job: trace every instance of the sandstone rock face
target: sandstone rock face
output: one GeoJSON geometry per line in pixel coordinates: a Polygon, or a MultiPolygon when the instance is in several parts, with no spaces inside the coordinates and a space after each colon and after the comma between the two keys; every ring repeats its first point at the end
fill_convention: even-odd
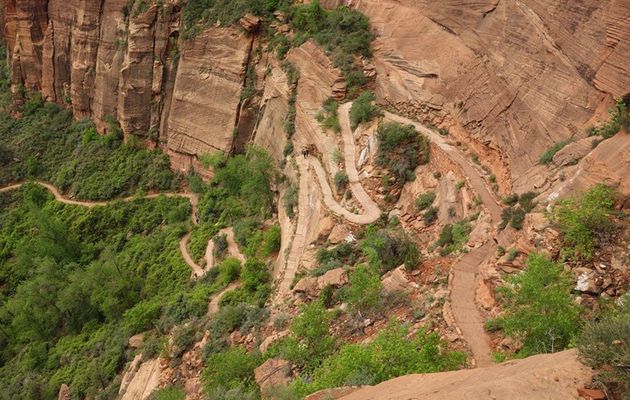
{"type": "Polygon", "coordinates": [[[453,0],[442,2],[428,1],[366,0],[352,3],[369,17],[377,32],[376,44],[377,92],[379,98],[405,112],[435,123],[443,122],[466,130],[451,129],[453,135],[468,142],[481,158],[488,161],[499,178],[516,179],[537,162],[537,158],[553,143],[584,132],[584,125],[607,97],[624,95],[630,91],[630,60],[627,56],[630,36],[626,21],[630,15],[630,3],[618,0],[574,2],[527,0],[510,2],[453,0]]]}
{"type": "Polygon", "coordinates": [[[218,150],[230,151],[232,140],[232,133],[237,117],[236,113],[240,102],[241,80],[244,73],[249,52],[250,40],[236,29],[230,28],[211,28],[196,36],[191,42],[186,42],[181,54],[168,122],[167,145],[170,150],[186,154],[202,154],[218,150]]]}
{"type": "Polygon", "coordinates": [[[485,399],[489,398],[504,399],[538,400],[543,392],[545,399],[555,400],[578,399],[577,389],[590,382],[592,371],[579,362],[576,350],[570,350],[552,354],[539,355],[520,360],[513,360],[489,367],[431,374],[409,375],[393,379],[372,387],[362,388],[340,399],[347,400],[401,400],[405,399],[436,400],[485,399]]]}
{"type": "Polygon", "coordinates": [[[289,381],[291,369],[290,363],[286,360],[280,359],[270,359],[254,370],[255,380],[261,389],[278,386],[285,386],[289,381]]]}
{"type": "Polygon", "coordinates": [[[62,384],[59,390],[57,399],[60,400],[70,400],[71,398],[71,393],[69,388],[68,385],[64,384],[62,384]]]}

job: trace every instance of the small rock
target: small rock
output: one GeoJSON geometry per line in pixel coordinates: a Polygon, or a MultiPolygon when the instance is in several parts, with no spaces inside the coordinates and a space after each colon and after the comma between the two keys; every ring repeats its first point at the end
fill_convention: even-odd
{"type": "Polygon", "coordinates": [[[592,389],[581,388],[579,389],[578,390],[578,395],[582,398],[586,399],[587,400],[606,400],[606,396],[605,393],[600,390],[592,389]]]}
{"type": "Polygon", "coordinates": [[[351,233],[349,229],[344,225],[335,225],[328,237],[328,241],[333,244],[337,244],[340,243],[346,239],[351,233]]]}
{"type": "Polygon", "coordinates": [[[240,24],[246,31],[251,33],[256,31],[259,27],[261,21],[259,17],[257,17],[250,13],[246,13],[239,21],[240,24]]]}
{"type": "Polygon", "coordinates": [[[321,290],[328,286],[339,287],[344,285],[348,283],[348,273],[342,268],[338,268],[328,271],[322,276],[318,278],[318,288],[321,290]]]}
{"type": "Polygon", "coordinates": [[[64,384],[62,384],[59,390],[57,399],[60,400],[71,400],[71,393],[69,388],[68,385],[64,384]]]}
{"type": "Polygon", "coordinates": [[[317,296],[318,292],[318,279],[314,277],[307,277],[300,280],[295,286],[293,290],[294,293],[301,293],[305,295],[310,298],[317,296]]]}
{"type": "Polygon", "coordinates": [[[144,333],[139,333],[129,338],[128,343],[129,347],[134,348],[139,348],[143,345],[144,339],[144,333]]]}
{"type": "Polygon", "coordinates": [[[383,290],[387,292],[400,291],[411,291],[410,283],[404,271],[404,266],[401,266],[385,274],[382,279],[383,290]]]}

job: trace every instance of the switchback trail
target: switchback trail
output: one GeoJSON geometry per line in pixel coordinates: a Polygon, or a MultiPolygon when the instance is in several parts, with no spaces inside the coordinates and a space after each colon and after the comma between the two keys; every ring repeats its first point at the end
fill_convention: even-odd
{"type": "MultiPolygon", "coordinates": [[[[479,266],[489,257],[496,252],[497,244],[492,240],[488,240],[484,245],[465,254],[452,266],[453,276],[451,291],[451,307],[455,323],[460,330],[464,339],[470,347],[474,357],[476,366],[481,367],[492,365],[490,339],[485,330],[484,321],[475,301],[479,266]]],[[[501,207],[486,185],[482,176],[460,150],[447,143],[439,133],[417,122],[385,111],[385,118],[403,124],[411,124],[421,133],[425,135],[462,169],[474,191],[481,197],[483,205],[488,211],[494,224],[498,222],[501,216],[501,207]]]]}
{"type": "Polygon", "coordinates": [[[354,196],[362,206],[363,212],[359,214],[351,212],[345,208],[335,199],[327,177],[327,173],[319,160],[315,157],[302,158],[296,156],[299,178],[297,225],[284,270],[281,274],[281,279],[272,301],[272,306],[279,306],[290,293],[290,289],[297,272],[306,243],[309,201],[309,182],[308,175],[311,167],[314,170],[322,191],[324,204],[330,211],[352,223],[362,225],[372,223],[380,217],[381,211],[378,206],[370,197],[360,183],[358,172],[356,168],[356,149],[352,130],[350,126],[349,111],[352,103],[347,103],[339,107],[338,111],[344,144],[343,148],[345,169],[349,179],[350,188],[354,196]]]}
{"type": "MultiPolygon", "coordinates": [[[[52,193],[56,201],[66,204],[91,208],[99,206],[105,206],[117,201],[129,202],[138,199],[147,199],[156,198],[160,196],[171,197],[179,197],[188,199],[192,205],[191,218],[193,224],[197,225],[197,210],[198,198],[197,194],[184,192],[178,193],[171,192],[150,194],[138,197],[131,196],[109,201],[79,201],[68,198],[61,194],[56,187],[46,182],[40,181],[32,181],[32,182],[45,188],[52,193]]],[[[183,258],[186,263],[191,268],[193,277],[201,276],[205,272],[203,268],[195,263],[188,251],[187,246],[190,236],[190,232],[182,237],[179,243],[179,248],[183,258]]],[[[18,189],[28,182],[20,182],[0,188],[0,193],[18,189]]]]}

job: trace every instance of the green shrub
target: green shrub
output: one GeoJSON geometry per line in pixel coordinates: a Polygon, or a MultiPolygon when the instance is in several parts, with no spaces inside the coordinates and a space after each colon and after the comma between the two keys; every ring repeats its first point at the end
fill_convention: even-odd
{"type": "Polygon", "coordinates": [[[407,374],[418,373],[428,373],[455,369],[465,363],[465,357],[463,353],[453,352],[446,350],[446,344],[440,341],[438,333],[427,333],[423,330],[409,338],[409,330],[407,326],[391,322],[386,329],[382,330],[374,340],[368,344],[346,344],[333,355],[326,359],[322,365],[314,371],[309,381],[298,379],[292,386],[303,396],[322,389],[345,386],[374,385],[383,381],[407,374]]]}
{"type": "Polygon", "coordinates": [[[332,98],[328,98],[323,104],[323,108],[321,112],[317,114],[316,118],[320,123],[324,129],[327,129],[337,133],[341,132],[341,128],[338,117],[338,109],[339,105],[337,101],[332,98]]]}
{"type": "Polygon", "coordinates": [[[353,265],[357,262],[360,255],[360,250],[354,244],[343,242],[329,250],[325,248],[320,248],[317,253],[317,257],[318,267],[312,271],[312,276],[320,276],[326,273],[327,271],[347,265],[353,265]]]}
{"type": "Polygon", "coordinates": [[[604,313],[600,318],[586,323],[583,330],[578,339],[577,344],[582,360],[591,367],[600,369],[600,372],[596,375],[595,380],[604,383],[610,392],[621,395],[630,393],[630,373],[627,368],[630,363],[630,296],[626,294],[618,302],[619,306],[604,313]]]}
{"type": "Polygon", "coordinates": [[[462,220],[452,225],[448,224],[443,227],[436,245],[442,248],[441,254],[446,255],[456,251],[461,251],[468,241],[469,235],[472,229],[468,221],[462,220]]]}
{"type": "Polygon", "coordinates": [[[567,145],[573,141],[569,139],[559,142],[558,142],[553,145],[541,155],[539,159],[539,163],[547,165],[551,163],[555,154],[567,145]]]}
{"type": "Polygon", "coordinates": [[[185,400],[185,394],[184,390],[178,387],[173,386],[169,386],[164,388],[159,389],[152,393],[149,400],[185,400]]]}
{"type": "Polygon", "coordinates": [[[424,212],[423,217],[423,221],[425,225],[429,226],[434,224],[438,217],[438,209],[434,207],[431,206],[424,212]]]}
{"type": "Polygon", "coordinates": [[[263,239],[263,244],[261,249],[261,253],[263,257],[268,257],[273,254],[277,253],[280,249],[281,245],[281,230],[279,225],[273,225],[264,232],[263,239]]]}
{"type": "Polygon", "coordinates": [[[523,343],[523,347],[519,352],[519,356],[527,356],[539,353],[546,353],[559,351],[566,348],[579,331],[580,325],[580,309],[575,303],[570,293],[573,286],[572,280],[568,274],[564,272],[562,265],[554,262],[542,254],[531,253],[526,260],[527,269],[524,273],[510,276],[507,285],[500,288],[499,293],[504,303],[505,313],[496,320],[506,334],[515,338],[523,343]]]}
{"type": "Polygon", "coordinates": [[[295,185],[291,185],[287,189],[283,198],[284,202],[285,210],[289,218],[294,218],[295,214],[295,208],[298,204],[298,189],[295,185]]]}
{"type": "Polygon", "coordinates": [[[227,234],[219,234],[212,239],[213,243],[213,255],[216,260],[222,259],[225,255],[227,251],[228,247],[227,234]]]}
{"type": "Polygon", "coordinates": [[[218,265],[219,273],[218,281],[223,282],[225,285],[239,278],[241,270],[241,264],[239,260],[235,258],[227,258],[218,265]]]}
{"type": "Polygon", "coordinates": [[[257,389],[254,379],[254,370],[258,365],[259,362],[257,357],[251,354],[243,347],[236,346],[228,349],[222,352],[211,354],[205,362],[206,367],[203,372],[203,379],[206,395],[211,399],[218,399],[218,393],[225,392],[232,390],[238,390],[246,393],[251,392],[257,393],[257,389]]]}
{"type": "Polygon", "coordinates": [[[347,187],[349,183],[349,178],[346,172],[341,170],[335,174],[334,178],[334,182],[337,189],[337,191],[344,191],[347,187]]]}
{"type": "Polygon", "coordinates": [[[599,135],[606,139],[612,137],[622,129],[626,130],[627,133],[630,132],[630,115],[627,104],[621,99],[617,99],[616,103],[609,111],[610,118],[608,122],[602,123],[597,127],[590,129],[589,135],[599,135]]]}
{"type": "Polygon", "coordinates": [[[417,248],[413,242],[402,229],[377,229],[373,228],[366,231],[365,237],[361,243],[361,248],[365,257],[368,259],[370,266],[379,269],[383,274],[403,264],[410,270],[414,269],[421,259],[417,248]]]}
{"type": "Polygon", "coordinates": [[[529,213],[535,208],[537,204],[534,200],[537,196],[538,194],[534,192],[528,192],[521,194],[518,199],[518,202],[521,208],[525,213],[529,213]]]}
{"type": "Polygon", "coordinates": [[[344,293],[346,302],[357,312],[361,314],[365,314],[375,312],[381,304],[381,296],[382,286],[379,273],[365,265],[359,265],[349,276],[349,286],[344,293]]]}
{"type": "Polygon", "coordinates": [[[354,131],[359,124],[368,122],[379,115],[379,108],[373,104],[375,98],[373,93],[368,91],[362,94],[354,100],[350,110],[350,116],[351,126],[354,131]]]}
{"type": "Polygon", "coordinates": [[[437,195],[433,192],[427,192],[420,195],[416,198],[415,204],[416,210],[421,211],[426,209],[432,205],[435,200],[436,196],[437,195]]]}
{"type": "Polygon", "coordinates": [[[397,184],[401,185],[415,178],[414,171],[420,165],[429,163],[429,141],[423,136],[417,133],[413,125],[403,126],[397,123],[384,123],[379,125],[377,135],[379,145],[377,152],[377,165],[387,168],[388,172],[395,180],[397,184]]]}
{"type": "Polygon", "coordinates": [[[521,208],[516,208],[518,209],[514,209],[511,215],[510,224],[511,227],[518,230],[522,229],[524,221],[526,215],[525,211],[521,208]]]}
{"type": "Polygon", "coordinates": [[[299,315],[295,317],[290,326],[290,336],[286,339],[277,345],[277,352],[303,371],[311,371],[320,365],[323,359],[332,354],[336,346],[336,339],[329,332],[329,325],[332,319],[332,315],[318,300],[308,305],[303,306],[299,315]]]}
{"type": "Polygon", "coordinates": [[[564,251],[567,255],[576,256],[586,259],[590,259],[597,240],[598,236],[611,230],[613,226],[612,217],[616,191],[600,183],[581,195],[565,200],[559,201],[554,207],[551,214],[552,221],[558,225],[563,235],[564,251]]]}

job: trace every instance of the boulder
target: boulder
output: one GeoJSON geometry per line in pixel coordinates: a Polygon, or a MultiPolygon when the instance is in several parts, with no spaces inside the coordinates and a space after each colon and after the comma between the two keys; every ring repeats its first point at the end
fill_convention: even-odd
{"type": "Polygon", "coordinates": [[[384,292],[403,291],[412,291],[412,282],[407,278],[404,270],[404,266],[401,266],[389,272],[382,277],[382,283],[384,292]]]}
{"type": "Polygon", "coordinates": [[[324,217],[319,223],[319,233],[318,237],[321,239],[324,239],[328,237],[331,233],[335,225],[335,224],[334,220],[330,217],[324,217]]]}
{"type": "Polygon", "coordinates": [[[260,25],[261,21],[259,17],[257,17],[250,13],[246,13],[239,21],[239,23],[247,32],[251,33],[257,31],[260,25]]]}
{"type": "Polygon", "coordinates": [[[139,333],[129,338],[128,343],[129,347],[134,348],[139,348],[143,345],[144,341],[144,333],[139,333]]]}
{"type": "Polygon", "coordinates": [[[344,225],[335,225],[332,230],[328,237],[328,241],[333,244],[337,244],[343,242],[351,233],[351,231],[344,225]]]}
{"type": "Polygon", "coordinates": [[[291,369],[290,363],[286,360],[277,358],[273,358],[268,360],[260,366],[254,370],[255,381],[261,389],[272,387],[287,385],[290,379],[291,369]]]}
{"type": "Polygon", "coordinates": [[[327,272],[317,280],[319,289],[321,290],[328,286],[339,287],[344,285],[348,283],[348,273],[342,268],[336,268],[327,272]]]}
{"type": "Polygon", "coordinates": [[[59,390],[57,399],[60,400],[70,400],[71,398],[71,393],[69,388],[68,385],[64,384],[62,384],[59,390]]]}
{"type": "Polygon", "coordinates": [[[317,296],[319,288],[318,285],[318,279],[314,277],[305,277],[298,282],[293,289],[293,293],[299,293],[303,294],[308,297],[313,297],[317,296]]]}

